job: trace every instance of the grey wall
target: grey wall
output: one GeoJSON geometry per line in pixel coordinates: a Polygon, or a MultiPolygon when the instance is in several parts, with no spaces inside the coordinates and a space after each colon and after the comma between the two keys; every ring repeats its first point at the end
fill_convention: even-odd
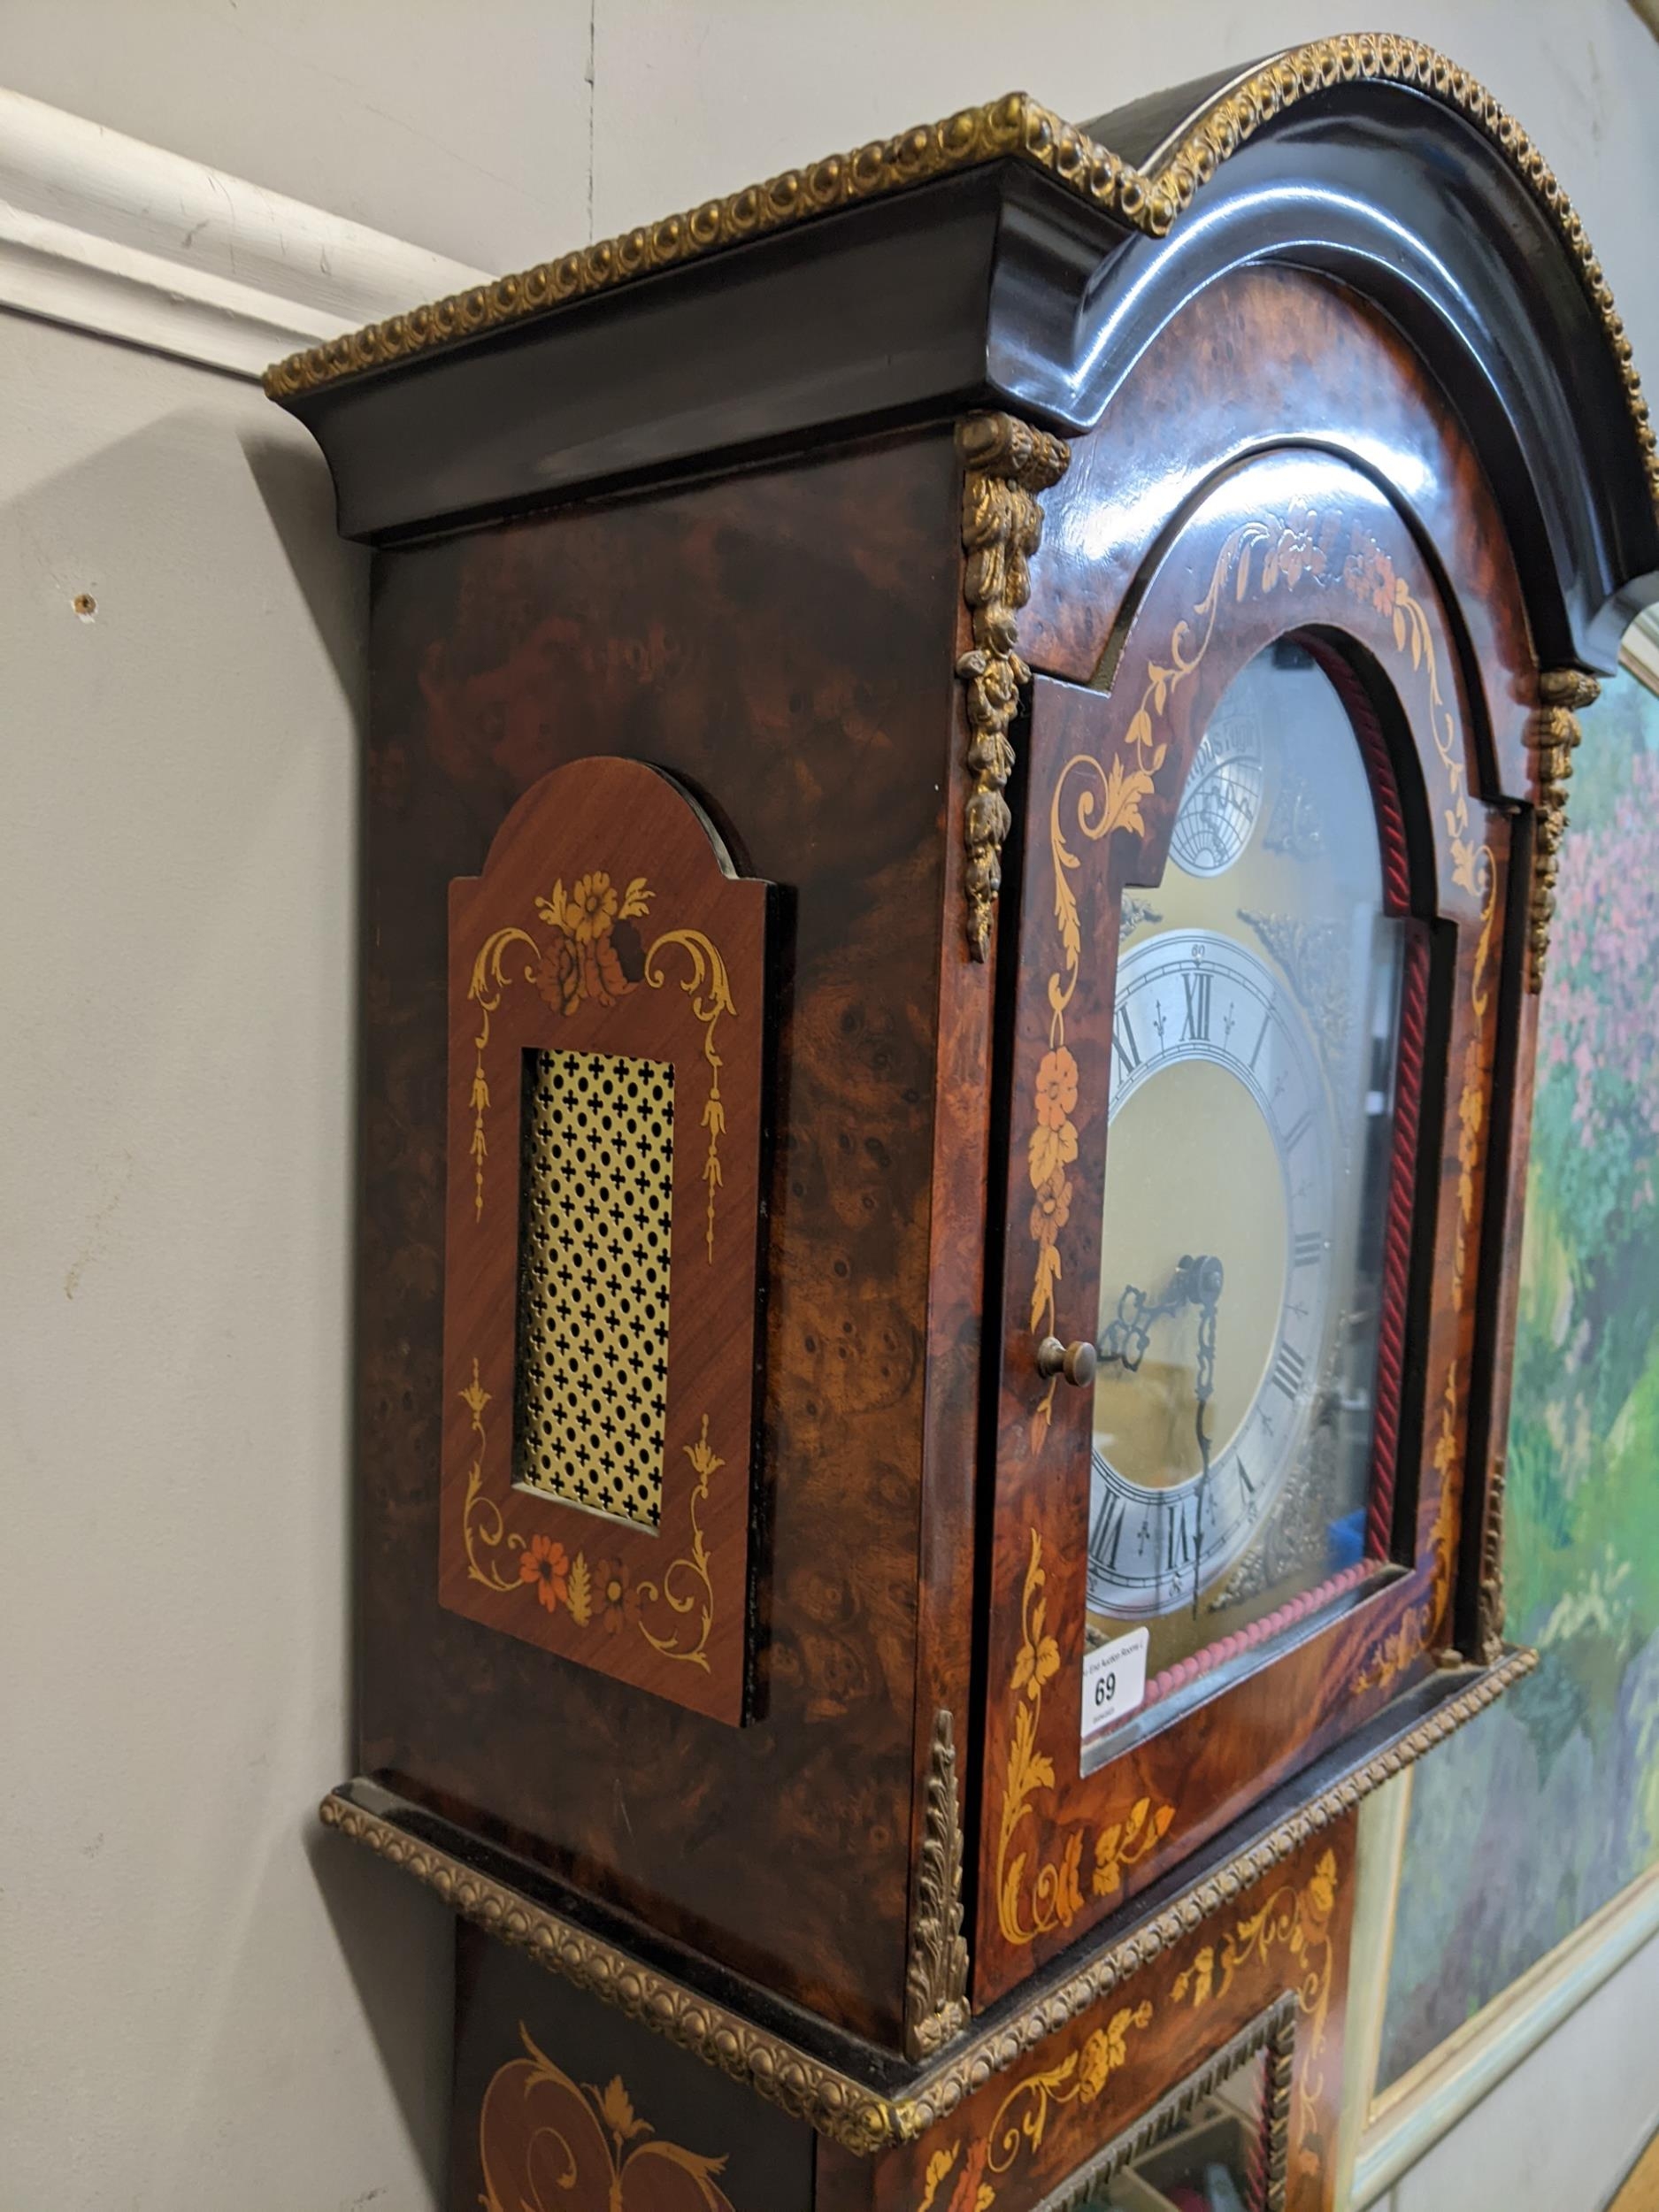
{"type": "Polygon", "coordinates": [[[449,1924],[438,1904],[315,1827],[315,1801],[347,1768],[347,1328],[356,764],[365,593],[361,556],[339,544],[315,451],[250,384],[0,312],[0,2212],[412,2211],[429,2203],[446,2095],[449,1924]]]}

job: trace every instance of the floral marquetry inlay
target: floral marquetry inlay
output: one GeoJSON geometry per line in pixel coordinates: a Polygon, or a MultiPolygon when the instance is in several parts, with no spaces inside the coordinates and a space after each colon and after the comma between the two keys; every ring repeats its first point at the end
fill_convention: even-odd
{"type": "MultiPolygon", "coordinates": [[[[1432,794],[1453,882],[1474,904],[1478,931],[1465,984],[1471,1020],[1455,1082],[1457,1179],[1448,1302],[1459,1338],[1468,1302],[1486,1138],[1483,1042],[1493,985],[1499,866],[1480,826],[1464,757],[1463,732],[1430,613],[1376,534],[1336,503],[1320,511],[1295,496],[1280,511],[1264,509],[1235,526],[1219,543],[1203,593],[1136,674],[1133,711],[1109,758],[1081,752],[1066,760],[1055,780],[1047,816],[1055,964],[1047,978],[1048,1037],[1033,1081],[1024,1150],[1032,1197],[1028,1225],[1033,1256],[1028,1312],[1033,1338],[1065,1337],[1056,1310],[1075,1202],[1079,1113],[1105,1106],[1082,1095],[1079,1063],[1067,1040],[1068,1014],[1100,923],[1079,908],[1080,847],[1123,831],[1139,839],[1168,761],[1171,704],[1197,674],[1214,644],[1226,605],[1274,595],[1301,603],[1310,621],[1320,618],[1320,603],[1346,595],[1383,623],[1402,691],[1413,697],[1431,741],[1440,786],[1432,794]]],[[[1461,1347],[1448,1359],[1439,1390],[1432,1456],[1440,1479],[1440,1514],[1435,1534],[1438,1611],[1448,1604],[1456,1536],[1465,1379],[1461,1347]]],[[[1031,1448],[1041,1449],[1052,1423],[1059,1376],[1051,1373],[1031,1417],[1031,1448]]]]}
{"type": "Polygon", "coordinates": [[[707,1141],[703,1177],[707,1190],[706,1242],[709,1262],[714,1261],[716,1194],[722,1182],[719,1146],[726,1126],[715,1030],[721,1017],[736,1015],[725,961],[704,933],[685,928],[664,931],[648,941],[638,925],[648,918],[655,894],[642,875],[618,885],[606,872],[596,871],[575,879],[567,891],[562,879],[534,902],[537,917],[550,933],[543,938],[517,926],[496,929],[485,940],[474,960],[468,995],[480,1015],[472,1099],[475,1217],[483,1218],[490,1094],[485,1062],[493,1017],[516,972],[554,1010],[568,1018],[587,1003],[608,1008],[642,987],[659,989],[666,980],[660,956],[674,948],[685,954],[687,972],[682,983],[702,1029],[709,1086],[701,1120],[707,1141]]]}
{"type": "Polygon", "coordinates": [[[488,1440],[484,1417],[490,1395],[481,1386],[475,1359],[470,1384],[462,1393],[476,1446],[463,1498],[462,1529],[468,1576],[492,1592],[511,1596],[534,1592],[536,1601],[550,1615],[565,1614],[577,1628],[615,1635],[628,1623],[662,1655],[709,1670],[707,1648],[715,1615],[710,1557],[701,1520],[713,1476],[726,1464],[709,1445],[709,1416],[703,1415],[699,1436],[683,1449],[696,1479],[689,1500],[690,1549],[669,1563],[659,1580],[635,1578],[623,1562],[602,1555],[590,1562],[586,1553],[541,1532],[527,1537],[508,1528],[504,1515],[485,1485],[485,1466],[488,1440]]]}
{"type": "Polygon", "coordinates": [[[1335,1963],[1332,1922],[1336,1904],[1338,1875],[1335,1852],[1324,1849],[1305,1882],[1281,1884],[1259,1907],[1236,1922],[1218,1944],[1205,1943],[1176,1978],[1171,1989],[1171,2001],[1201,2008],[1228,1995],[1239,1973],[1252,1964],[1269,1966],[1279,1955],[1287,1960],[1299,2008],[1307,2024],[1298,2040],[1293,2132],[1293,2161],[1302,2172],[1317,2173],[1322,2161],[1314,2139],[1318,2104],[1325,2086],[1325,2043],[1335,1963]]]}
{"type": "MultiPolygon", "coordinates": [[[[1145,835],[1144,804],[1153,798],[1169,756],[1168,710],[1206,660],[1227,602],[1323,583],[1333,565],[1342,518],[1335,512],[1320,518],[1302,499],[1293,499],[1283,516],[1264,511],[1237,526],[1222,543],[1206,590],[1189,615],[1177,622],[1161,655],[1148,656],[1137,703],[1121,741],[1108,761],[1082,752],[1065,762],[1054,783],[1048,825],[1057,965],[1048,977],[1048,1039],[1036,1074],[1026,1163],[1033,1196],[1029,1231],[1035,1250],[1029,1315],[1032,1333],[1040,1338],[1058,1334],[1056,1298],[1063,1278],[1062,1234],[1069,1223],[1074,1190],[1069,1171],[1078,1158],[1079,1068],[1067,1042],[1067,1016],[1080,978],[1086,933],[1074,879],[1082,864],[1071,837],[1095,844],[1118,830],[1145,835]]],[[[1051,1422],[1059,1377],[1052,1376],[1032,1418],[1032,1446],[1041,1448],[1051,1422]]]]}
{"type": "Polygon", "coordinates": [[[753,1681],[748,1599],[762,1263],[764,1094],[775,1019],[767,965],[772,887],[740,873],[699,805],[668,772],[616,755],[597,755],[551,769],[524,789],[492,835],[480,873],[449,883],[441,1604],[492,1630],[733,1726],[742,1724],[753,1681]]]}
{"type": "Polygon", "coordinates": [[[1365,1654],[1351,1684],[1356,1692],[1363,1693],[1386,1688],[1422,1654],[1431,1625],[1430,1609],[1426,1604],[1413,1608],[1365,1654]]]}
{"type": "MultiPolygon", "coordinates": [[[[1022,1597],[1023,1639],[1010,1680],[1014,1717],[999,1822],[996,1872],[999,1927],[1006,1942],[1023,1946],[1058,1927],[1070,1927],[1084,1908],[1081,1869],[1087,1832],[1082,1825],[1069,1832],[1057,1859],[1044,1860],[1027,1878],[1028,1836],[1037,1831],[1037,1806],[1056,1783],[1053,1760],[1039,1745],[1044,1692],[1061,1669],[1058,1645],[1047,1628],[1046,1573],[1040,1532],[1033,1527],[1022,1597]]],[[[1152,1854],[1175,1820],[1175,1808],[1142,1796],[1122,1818],[1102,1825],[1094,1842],[1090,1889],[1095,1898],[1114,1898],[1123,1887],[1125,1870],[1152,1854]]]]}

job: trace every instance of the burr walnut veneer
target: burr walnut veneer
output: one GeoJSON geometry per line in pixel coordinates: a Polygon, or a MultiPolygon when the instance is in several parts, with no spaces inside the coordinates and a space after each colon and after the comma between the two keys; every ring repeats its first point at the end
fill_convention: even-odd
{"type": "Polygon", "coordinates": [[[363,1126],[358,1221],[357,1768],[323,1816],[438,1888],[460,1915],[453,2203],[933,2212],[1158,2202],[1185,2143],[1233,2144],[1240,2202],[1330,2206],[1357,1803],[1531,1663],[1503,1644],[1501,1502],[1532,1039],[1575,723],[1659,564],[1651,433],[1605,282],[1543,160],[1478,85],[1409,41],[1333,40],[1077,131],[1019,97],[809,170],[280,365],[269,383],[327,453],[346,530],[374,546],[373,703],[363,791],[363,1126]]]}

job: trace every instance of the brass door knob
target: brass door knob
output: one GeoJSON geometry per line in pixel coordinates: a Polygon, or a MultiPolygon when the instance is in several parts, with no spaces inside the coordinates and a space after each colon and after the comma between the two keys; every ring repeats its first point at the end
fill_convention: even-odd
{"type": "Polygon", "coordinates": [[[1043,1340],[1038,1347],[1036,1360],[1039,1374],[1046,1378],[1059,1374],[1073,1386],[1083,1388],[1092,1386],[1095,1377],[1098,1356],[1095,1346],[1085,1339],[1064,1345],[1057,1338],[1050,1336],[1043,1340]]]}

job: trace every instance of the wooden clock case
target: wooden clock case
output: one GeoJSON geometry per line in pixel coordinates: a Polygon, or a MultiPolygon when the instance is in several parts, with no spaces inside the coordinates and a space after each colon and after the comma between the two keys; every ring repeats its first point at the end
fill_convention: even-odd
{"type": "MultiPolygon", "coordinates": [[[[365,787],[363,1146],[359,1220],[358,1771],[324,1813],[576,1986],[536,1981],[497,1947],[463,1942],[455,2202],[511,2204],[543,2108],[588,2129],[595,2201],[827,2208],[1058,2205],[1223,2055],[1271,2052],[1265,2201],[1328,2204],[1356,1803],[1530,1663],[1502,1646],[1500,1502],[1533,1026],[1578,706],[1659,570],[1654,442],[1617,317],[1577,218],[1525,135],[1471,79],[1407,40],[1328,41],[1076,130],[1018,95],[280,364],[267,385],[322,443],[347,533],[374,545],[373,706],[365,787]],[[1389,895],[1417,934],[1406,985],[1411,1099],[1389,1214],[1398,1290],[1367,1571],[1177,1697],[1124,1755],[1086,1772],[1079,1753],[1084,1396],[1038,1371],[1039,1340],[1093,1332],[1118,896],[1158,879],[1190,757],[1228,675],[1280,637],[1321,657],[1368,747],[1389,895]],[[699,1260],[686,1151],[707,1100],[674,1109],[673,1311],[701,1380],[666,1383],[660,1534],[503,1482],[473,1549],[474,1463],[513,1395],[514,1208],[488,1254],[474,1235],[476,1081],[499,1111],[524,1050],[672,1064],[681,1100],[709,1028],[655,949],[659,922],[729,954],[720,1263],[699,1260]],[[1057,991],[1077,1073],[1075,1193],[1059,1230],[1036,1227],[1025,1152],[1057,991]],[[642,1629],[669,1552],[693,1563],[664,1647],[642,1629]],[[582,2101],[590,2037],[639,2108],[582,2101]],[[476,976],[518,1025],[485,1071],[476,976]],[[704,2061],[783,2108],[721,2105],[704,2061]],[[1095,801],[1065,795],[1078,758],[1098,764],[1095,801]],[[518,931],[505,966],[478,968],[495,930],[518,931]]],[[[523,1152],[513,1108],[489,1140],[505,1188],[523,1152]]]]}

